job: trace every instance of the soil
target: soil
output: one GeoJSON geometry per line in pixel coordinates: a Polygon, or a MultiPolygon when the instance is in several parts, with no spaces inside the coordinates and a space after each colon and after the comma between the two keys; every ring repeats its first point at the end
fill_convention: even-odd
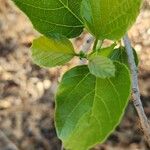
{"type": "MultiPolygon", "coordinates": [[[[73,62],[63,67],[52,69],[44,69],[37,66],[31,61],[30,47],[33,39],[39,35],[33,28],[30,22],[26,16],[14,6],[10,0],[0,0],[0,130],[21,150],[60,150],[61,143],[57,137],[54,125],[54,96],[61,74],[67,70],[71,66],[73,62]]],[[[150,0],[145,1],[140,14],[135,24],[129,32],[130,37],[135,48],[139,56],[140,63],[139,66],[139,82],[141,93],[141,97],[145,111],[150,120],[150,0]]],[[[116,130],[108,139],[105,143],[97,146],[92,150],[146,150],[150,149],[144,140],[144,138],[137,115],[134,109],[131,100],[120,125],[116,129],[116,130]]],[[[85,38],[85,33],[78,38],[74,40],[76,47],[80,46],[85,38]]],[[[0,150],[6,150],[4,144],[0,140],[0,150]]]]}

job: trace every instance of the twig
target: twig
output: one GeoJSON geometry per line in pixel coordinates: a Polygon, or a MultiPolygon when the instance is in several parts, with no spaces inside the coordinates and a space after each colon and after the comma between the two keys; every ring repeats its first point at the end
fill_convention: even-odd
{"type": "Polygon", "coordinates": [[[61,149],[62,150],[64,150],[63,144],[62,142],[61,149]]]}
{"type": "Polygon", "coordinates": [[[130,40],[129,39],[127,34],[126,34],[123,39],[124,41],[124,45],[125,43],[126,50],[128,57],[128,61],[129,63],[132,76],[132,83],[133,97],[133,101],[134,105],[139,117],[142,129],[147,142],[148,142],[149,147],[150,145],[150,126],[149,121],[144,111],[144,110],[140,97],[140,92],[138,84],[138,72],[137,67],[135,63],[133,52],[130,40]]]}
{"type": "Polygon", "coordinates": [[[18,150],[18,149],[14,143],[8,139],[4,133],[0,130],[0,150],[7,150],[5,149],[9,150],[7,149],[12,150],[18,150]]]}
{"type": "Polygon", "coordinates": [[[89,35],[85,40],[85,42],[84,42],[82,47],[82,51],[86,53],[90,50],[91,45],[92,45],[94,40],[93,36],[89,35]]]}
{"type": "MultiPolygon", "coordinates": [[[[94,37],[90,35],[89,34],[87,38],[86,36],[85,42],[83,44],[82,48],[82,52],[86,53],[85,54],[89,52],[90,49],[92,44],[93,44],[94,40],[94,37]]],[[[81,65],[86,64],[87,60],[86,59],[82,59],[80,62],[81,65]]]]}

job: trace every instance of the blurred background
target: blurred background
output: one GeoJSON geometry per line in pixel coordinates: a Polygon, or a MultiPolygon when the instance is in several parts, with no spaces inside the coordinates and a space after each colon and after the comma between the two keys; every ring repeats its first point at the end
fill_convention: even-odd
{"type": "MultiPolygon", "coordinates": [[[[25,15],[14,6],[10,0],[0,0],[0,150],[15,150],[11,144],[13,143],[17,146],[19,150],[60,150],[61,143],[56,136],[54,125],[54,93],[55,93],[60,75],[70,67],[71,67],[74,62],[69,63],[64,67],[60,67],[53,69],[44,69],[37,66],[32,62],[31,57],[30,48],[32,41],[38,34],[33,28],[30,22],[25,15]]],[[[144,5],[136,22],[129,32],[129,35],[140,59],[139,70],[139,82],[141,93],[141,97],[145,111],[150,120],[150,0],[145,0],[144,5]]],[[[129,105],[120,125],[112,135],[108,139],[105,143],[94,148],[93,150],[150,150],[145,142],[137,115],[130,101],[129,105]]],[[[79,48],[87,37],[86,32],[78,38],[73,40],[75,47],[79,48]]]]}

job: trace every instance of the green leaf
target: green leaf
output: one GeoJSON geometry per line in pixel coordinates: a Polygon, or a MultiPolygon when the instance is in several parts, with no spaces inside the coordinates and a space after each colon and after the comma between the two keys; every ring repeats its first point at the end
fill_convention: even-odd
{"type": "Polygon", "coordinates": [[[125,65],[115,62],[116,70],[116,76],[109,79],[104,79],[98,78],[91,74],[90,74],[89,70],[87,66],[79,66],[74,68],[69,71],[64,75],[57,92],[56,98],[56,102],[55,123],[57,131],[58,136],[63,142],[66,149],[73,150],[86,150],[98,143],[102,143],[115,128],[119,123],[124,113],[125,109],[127,105],[131,90],[131,84],[129,71],[125,65]]]}
{"type": "Polygon", "coordinates": [[[99,49],[97,54],[97,52],[96,51],[97,55],[98,55],[106,57],[112,56],[111,55],[113,52],[116,45],[116,43],[112,44],[111,46],[104,48],[99,49]]]}
{"type": "Polygon", "coordinates": [[[66,38],[62,37],[52,38],[47,38],[43,36],[40,37],[34,40],[31,48],[32,52],[32,56],[33,60],[37,65],[45,67],[53,67],[61,65],[63,65],[69,61],[75,56],[74,49],[71,42],[66,38]]]}
{"type": "Polygon", "coordinates": [[[89,62],[88,66],[91,74],[95,75],[97,77],[104,78],[108,78],[114,76],[115,76],[115,66],[111,60],[106,57],[100,56],[96,55],[98,56],[93,55],[89,57],[89,62]]]}
{"type": "Polygon", "coordinates": [[[80,9],[81,1],[83,0],[11,0],[14,1],[17,6],[27,15],[32,22],[36,30],[38,30],[38,31],[46,36],[50,36],[55,33],[59,33],[60,34],[68,37],[71,38],[78,36],[82,32],[83,28],[83,27],[80,15],[80,9]]]}
{"type": "MultiPolygon", "coordinates": [[[[119,61],[119,62],[123,63],[129,67],[128,61],[128,57],[126,52],[125,47],[119,47],[121,48],[114,49],[113,53],[111,54],[110,59],[111,59],[115,61],[119,61]]],[[[133,52],[136,64],[138,66],[139,61],[138,58],[137,54],[134,48],[133,47],[133,52]]]]}
{"type": "Polygon", "coordinates": [[[81,14],[83,17],[83,21],[84,19],[87,28],[97,39],[101,39],[101,40],[105,39],[109,39],[116,40],[120,39],[131,26],[134,22],[136,18],[140,11],[140,8],[142,0],[83,0],[81,6],[81,14]]]}

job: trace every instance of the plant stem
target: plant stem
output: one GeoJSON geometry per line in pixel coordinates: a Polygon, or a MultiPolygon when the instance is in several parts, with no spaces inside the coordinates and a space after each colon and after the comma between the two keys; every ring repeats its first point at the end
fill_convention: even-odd
{"type": "Polygon", "coordinates": [[[82,51],[85,53],[89,53],[87,52],[89,51],[94,40],[95,39],[91,36],[89,36],[85,41],[82,47],[82,51]]]}
{"type": "MultiPolygon", "coordinates": [[[[92,45],[94,40],[93,36],[89,35],[86,39],[82,46],[82,52],[86,55],[89,51],[91,47],[91,45],[92,45]]],[[[82,59],[80,62],[80,64],[84,64],[88,61],[86,59],[82,59]]]]}
{"type": "Polygon", "coordinates": [[[9,138],[8,140],[8,138],[0,129],[0,145],[1,145],[0,149],[8,149],[15,150],[19,150],[16,146],[12,141],[11,142],[9,138]]]}
{"type": "Polygon", "coordinates": [[[99,44],[99,49],[101,49],[103,44],[104,40],[101,40],[99,44]]]}
{"type": "Polygon", "coordinates": [[[133,52],[130,40],[129,39],[127,34],[126,34],[123,39],[124,41],[124,45],[125,43],[126,50],[128,57],[128,61],[129,63],[132,76],[132,86],[133,96],[133,100],[134,106],[138,114],[140,121],[141,125],[145,138],[148,143],[149,147],[150,145],[150,126],[149,121],[144,111],[144,110],[140,97],[140,92],[138,84],[138,74],[137,67],[135,63],[133,52]]]}
{"type": "Polygon", "coordinates": [[[61,149],[62,150],[64,150],[63,145],[63,144],[62,142],[61,149]]]}
{"type": "Polygon", "coordinates": [[[98,41],[98,39],[95,39],[94,45],[93,48],[93,52],[95,52],[97,47],[98,41]]]}

